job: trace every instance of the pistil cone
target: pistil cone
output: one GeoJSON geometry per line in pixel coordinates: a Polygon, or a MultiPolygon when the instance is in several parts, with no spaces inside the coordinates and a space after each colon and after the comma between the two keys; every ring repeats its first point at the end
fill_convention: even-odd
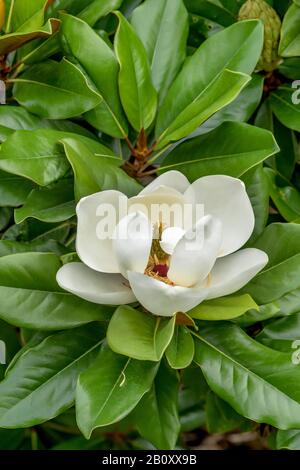
{"type": "Polygon", "coordinates": [[[278,50],[281,28],[281,21],[275,10],[264,0],[247,0],[240,9],[238,17],[239,20],[254,19],[259,19],[263,21],[264,25],[264,44],[262,53],[256,69],[270,72],[276,69],[280,62],[280,58],[278,54],[278,50]]]}

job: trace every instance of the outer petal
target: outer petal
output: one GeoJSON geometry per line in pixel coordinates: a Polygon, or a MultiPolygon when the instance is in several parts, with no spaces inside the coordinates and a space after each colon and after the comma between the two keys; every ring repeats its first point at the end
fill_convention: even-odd
{"type": "Polygon", "coordinates": [[[123,276],[127,278],[127,271],[131,271],[144,272],[149,260],[152,242],[152,226],[149,220],[144,214],[139,212],[140,213],[132,213],[122,219],[116,228],[113,241],[113,249],[118,261],[119,270],[123,276]]]}
{"type": "Polygon", "coordinates": [[[237,178],[221,175],[207,176],[199,179],[192,184],[186,192],[186,197],[197,204],[204,204],[204,213],[209,214],[217,218],[222,222],[223,232],[223,241],[220,256],[224,256],[238,250],[249,238],[254,228],[255,219],[252,207],[243,182],[237,178]]]}
{"type": "Polygon", "coordinates": [[[214,267],[211,272],[211,277],[206,284],[208,289],[208,299],[215,298],[231,294],[235,292],[247,284],[268,262],[268,257],[266,253],[260,250],[253,248],[246,248],[248,249],[241,250],[224,258],[218,259],[214,267]]]}
{"type": "Polygon", "coordinates": [[[80,200],[77,206],[78,223],[76,245],[77,252],[82,261],[91,268],[97,271],[112,273],[118,273],[119,269],[116,257],[113,252],[111,237],[119,220],[127,214],[127,197],[119,191],[109,190],[91,195],[80,200]],[[109,212],[112,215],[108,216],[109,212]]]}
{"type": "Polygon", "coordinates": [[[138,194],[143,195],[148,194],[152,192],[160,186],[166,186],[174,189],[182,193],[184,193],[190,185],[188,180],[182,173],[178,171],[173,170],[165,173],[159,176],[138,194]]]}
{"type": "Polygon", "coordinates": [[[100,273],[92,270],[82,263],[78,262],[74,262],[62,266],[57,273],[57,281],[60,287],[88,301],[100,304],[104,304],[119,305],[131,303],[135,301],[135,297],[126,280],[119,274],[112,274],[100,273]]]}
{"type": "Polygon", "coordinates": [[[129,272],[128,277],[131,287],[137,299],[147,310],[156,315],[161,316],[173,316],[175,313],[180,311],[185,312],[196,306],[204,300],[207,294],[206,289],[196,288],[188,288],[176,286],[172,286],[143,274],[133,272],[129,272]]]}
{"type": "Polygon", "coordinates": [[[168,273],[168,278],[177,285],[188,287],[195,285],[205,279],[210,272],[216,260],[219,253],[222,241],[222,223],[218,220],[208,215],[200,219],[195,228],[188,231],[180,240],[176,246],[173,254],[170,260],[170,265],[168,273]]]}
{"type": "Polygon", "coordinates": [[[174,189],[164,186],[159,186],[152,192],[130,198],[128,202],[128,209],[129,213],[138,211],[143,213],[151,220],[152,224],[156,224],[160,222],[167,227],[172,226],[177,226],[182,227],[184,223],[184,213],[186,201],[185,197],[181,193],[174,189]]]}

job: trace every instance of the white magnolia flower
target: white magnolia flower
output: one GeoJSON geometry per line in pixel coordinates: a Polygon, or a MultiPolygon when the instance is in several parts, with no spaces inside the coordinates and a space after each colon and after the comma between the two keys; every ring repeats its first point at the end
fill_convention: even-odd
{"type": "Polygon", "coordinates": [[[221,175],[201,177],[191,185],[184,175],[176,171],[170,171],[160,176],[135,197],[129,199],[118,191],[112,190],[103,191],[81,199],[77,206],[78,225],[77,238],[77,252],[82,262],[67,263],[57,272],[57,282],[64,289],[82,298],[95,303],[117,305],[133,303],[137,300],[149,311],[156,315],[171,316],[177,312],[186,312],[205,300],[227,295],[237,291],[249,282],[268,263],[268,257],[264,252],[253,248],[240,249],[249,238],[254,228],[254,216],[252,207],[243,182],[238,179],[221,175]],[[204,206],[204,214],[189,228],[172,220],[167,223],[163,215],[159,214],[158,221],[149,216],[149,208],[158,204],[162,207],[177,207],[192,206],[195,214],[199,204],[204,206]],[[116,209],[116,219],[110,228],[109,237],[103,238],[99,232],[99,213],[107,204],[116,209]],[[127,214],[121,214],[120,207],[125,205],[127,214]],[[155,231],[160,233],[159,239],[152,239],[155,231]],[[125,230],[127,238],[123,236],[125,230]]]}

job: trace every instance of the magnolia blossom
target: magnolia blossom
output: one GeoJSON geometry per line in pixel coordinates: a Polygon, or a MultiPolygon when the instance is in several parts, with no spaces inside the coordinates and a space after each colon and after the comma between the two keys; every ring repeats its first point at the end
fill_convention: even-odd
{"type": "Polygon", "coordinates": [[[137,301],[151,313],[162,316],[171,316],[178,312],[186,312],[204,301],[233,293],[247,284],[268,262],[268,257],[263,251],[253,248],[240,249],[250,237],[254,227],[254,213],[243,182],[238,179],[223,175],[205,176],[190,184],[184,175],[176,171],[169,171],[156,179],[136,196],[129,199],[119,191],[111,190],[103,191],[81,199],[77,206],[78,223],[76,249],[81,262],[75,262],[64,265],[57,273],[57,282],[64,289],[82,298],[95,303],[116,305],[129,304],[137,301]],[[106,234],[100,218],[104,207],[113,207],[115,216],[110,223],[106,234]],[[192,208],[188,217],[178,218],[172,208],[181,209],[183,214],[185,207],[192,208]],[[169,215],[165,208],[170,208],[169,215]],[[157,209],[151,212],[152,206],[157,209]]]}

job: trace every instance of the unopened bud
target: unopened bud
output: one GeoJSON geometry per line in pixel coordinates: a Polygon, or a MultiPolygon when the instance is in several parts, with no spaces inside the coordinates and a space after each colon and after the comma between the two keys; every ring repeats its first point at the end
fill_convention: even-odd
{"type": "Polygon", "coordinates": [[[280,58],[278,54],[278,50],[281,28],[281,21],[275,10],[264,0],[247,0],[240,9],[238,17],[239,20],[254,19],[259,19],[263,21],[264,25],[264,44],[262,54],[257,65],[258,70],[272,71],[277,68],[280,62],[280,58]]]}

